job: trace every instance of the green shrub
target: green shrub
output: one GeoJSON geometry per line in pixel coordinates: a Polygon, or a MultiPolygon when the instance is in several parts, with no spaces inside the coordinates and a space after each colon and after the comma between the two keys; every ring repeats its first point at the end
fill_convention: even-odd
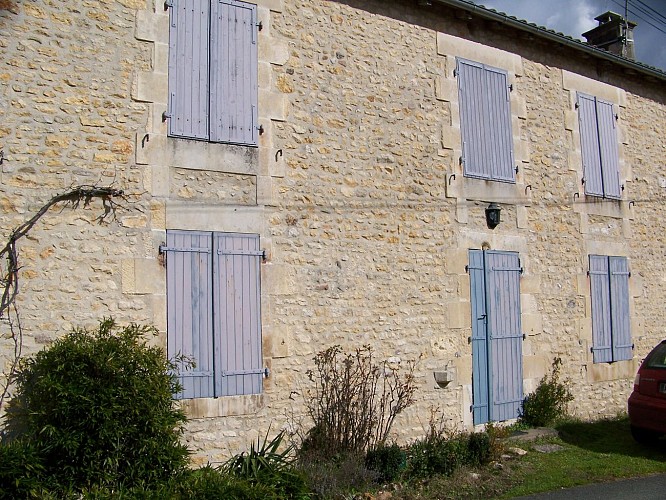
{"type": "Polygon", "coordinates": [[[471,433],[468,438],[468,445],[466,461],[467,465],[476,466],[484,465],[491,462],[493,453],[491,435],[487,432],[471,433]]]}
{"type": "Polygon", "coordinates": [[[377,472],[379,481],[384,482],[391,482],[398,478],[406,465],[406,454],[396,443],[389,446],[381,445],[368,451],[365,458],[365,465],[368,470],[377,472]]]}
{"type": "Polygon", "coordinates": [[[188,461],[188,450],[180,441],[185,415],[173,405],[172,394],[180,388],[170,371],[173,367],[161,349],[147,346],[145,336],[157,334],[153,327],[133,325],[117,330],[112,319],[104,319],[96,331],[74,330],[33,356],[22,361],[16,376],[16,395],[8,404],[7,421],[8,436],[30,443],[38,452],[51,486],[55,483],[64,489],[84,489],[92,486],[111,487],[155,484],[164,481],[184,468],[188,461]]]}
{"type": "Polygon", "coordinates": [[[19,440],[0,445],[0,499],[35,498],[43,498],[43,481],[45,468],[42,457],[38,449],[30,443],[19,440]]]}
{"type": "MultiPolygon", "coordinates": [[[[568,403],[573,400],[573,396],[569,390],[566,384],[559,381],[560,369],[562,362],[560,358],[555,358],[552,365],[552,371],[550,375],[544,375],[535,391],[525,397],[522,403],[519,418],[521,422],[531,427],[540,427],[549,425],[558,419],[566,416],[568,403]]],[[[568,379],[564,382],[569,383],[568,379]]]]}

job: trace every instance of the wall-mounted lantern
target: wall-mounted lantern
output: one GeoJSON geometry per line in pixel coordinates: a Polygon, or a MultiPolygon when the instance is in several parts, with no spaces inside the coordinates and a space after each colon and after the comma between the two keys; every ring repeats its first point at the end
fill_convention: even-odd
{"type": "Polygon", "coordinates": [[[501,209],[499,205],[495,203],[490,203],[490,205],[486,208],[485,212],[487,225],[490,229],[494,229],[500,222],[500,213],[501,209]]]}

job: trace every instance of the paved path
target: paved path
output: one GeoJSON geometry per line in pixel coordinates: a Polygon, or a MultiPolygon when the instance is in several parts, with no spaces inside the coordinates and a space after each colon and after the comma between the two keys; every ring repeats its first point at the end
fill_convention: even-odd
{"type": "Polygon", "coordinates": [[[604,483],[593,484],[572,488],[558,490],[545,493],[516,498],[535,500],[608,500],[666,500],[666,473],[642,478],[635,478],[604,483]]]}

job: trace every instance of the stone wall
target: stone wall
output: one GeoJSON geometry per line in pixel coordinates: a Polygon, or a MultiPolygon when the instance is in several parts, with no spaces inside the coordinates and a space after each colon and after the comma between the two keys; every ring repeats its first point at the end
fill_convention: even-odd
{"type": "MultiPolygon", "coordinates": [[[[259,35],[259,118],[265,131],[254,148],[168,138],[161,116],[167,103],[168,16],[160,2],[121,0],[103,3],[27,2],[0,1],[0,147],[5,151],[0,198],[0,227],[5,235],[55,194],[74,184],[113,184],[131,194],[116,221],[101,226],[94,223],[102,205],[52,212],[21,247],[24,270],[20,297],[28,355],[71,326],[90,325],[109,313],[121,321],[149,321],[166,331],[166,296],[164,271],[158,250],[168,228],[259,233],[268,258],[262,266],[262,322],[265,364],[272,370],[263,394],[182,402],[191,418],[186,436],[198,463],[219,462],[270,430],[291,429],[302,420],[304,389],[314,353],[339,343],[347,350],[371,344],[379,358],[404,364],[417,359],[418,402],[396,421],[395,436],[401,443],[424,434],[433,410],[452,428],[471,428],[471,319],[468,250],[484,248],[518,251],[525,271],[521,279],[524,390],[531,391],[559,355],[576,397],[571,410],[586,418],[623,412],[638,362],[662,336],[659,321],[665,286],[661,272],[665,230],[660,204],[666,180],[657,167],[665,165],[666,151],[660,137],[666,125],[663,85],[582,56],[576,52],[443,7],[421,8],[412,1],[255,0],[263,28],[259,35]],[[456,55],[506,69],[513,87],[510,97],[515,158],[519,168],[515,185],[473,180],[462,176],[459,104],[454,70],[456,55]],[[592,363],[589,283],[586,274],[590,252],[627,256],[631,267],[633,361],[601,365],[592,363]],[[625,187],[622,201],[595,203],[584,195],[575,96],[577,90],[601,96],[618,106],[621,174],[625,187]],[[502,205],[502,223],[492,231],[485,224],[484,211],[491,200],[502,205]],[[453,382],[443,389],[434,382],[433,371],[448,373],[453,382]]],[[[1,346],[3,355],[11,348],[6,337],[1,346]]]]}

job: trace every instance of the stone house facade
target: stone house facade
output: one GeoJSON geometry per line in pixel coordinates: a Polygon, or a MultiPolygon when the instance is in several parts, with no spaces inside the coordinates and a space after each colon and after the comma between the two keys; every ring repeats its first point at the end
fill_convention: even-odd
{"type": "MultiPolygon", "coordinates": [[[[558,356],[576,397],[570,409],[581,417],[594,418],[623,411],[639,361],[663,335],[659,319],[666,292],[663,275],[666,223],[663,212],[666,113],[663,72],[461,0],[245,0],[110,0],[103,2],[0,0],[0,147],[3,151],[0,203],[0,226],[5,237],[53,196],[75,185],[110,185],[123,189],[128,198],[112,223],[96,224],[101,204],[50,212],[21,246],[22,277],[19,302],[24,333],[23,355],[31,354],[73,326],[94,326],[102,316],[155,324],[162,334],[156,341],[172,355],[183,352],[197,359],[197,367],[183,373],[184,393],[177,395],[190,417],[186,438],[200,462],[219,462],[267,431],[288,427],[303,413],[302,395],[314,354],[334,344],[350,350],[370,344],[380,358],[403,364],[419,358],[417,404],[400,416],[394,430],[399,442],[421,436],[434,409],[454,427],[468,429],[488,421],[514,419],[522,396],[533,389],[558,356]],[[499,225],[487,219],[487,210],[500,208],[499,225]]],[[[0,351],[5,368],[11,361],[14,345],[3,323],[0,351]]]]}

